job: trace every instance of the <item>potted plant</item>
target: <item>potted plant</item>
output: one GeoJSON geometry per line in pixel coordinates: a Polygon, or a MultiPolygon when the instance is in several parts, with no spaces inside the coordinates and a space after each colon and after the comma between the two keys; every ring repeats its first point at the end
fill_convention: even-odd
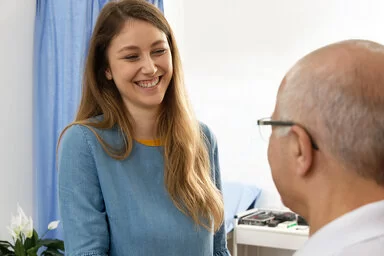
{"type": "Polygon", "coordinates": [[[12,216],[11,225],[8,229],[13,239],[12,243],[7,241],[0,240],[0,256],[37,256],[39,250],[39,255],[44,256],[55,256],[64,255],[64,241],[57,239],[44,239],[44,237],[49,231],[57,228],[59,221],[53,221],[49,223],[47,231],[40,237],[39,236],[33,227],[33,222],[31,217],[27,218],[21,207],[18,205],[18,216],[12,216]]]}

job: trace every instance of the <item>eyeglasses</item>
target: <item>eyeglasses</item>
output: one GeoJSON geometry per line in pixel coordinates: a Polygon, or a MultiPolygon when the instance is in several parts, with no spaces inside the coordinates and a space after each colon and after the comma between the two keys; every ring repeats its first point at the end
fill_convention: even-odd
{"type": "Polygon", "coordinates": [[[291,127],[289,126],[297,125],[304,129],[308,135],[311,141],[312,146],[315,150],[319,150],[319,148],[315,142],[314,141],[312,137],[306,129],[301,125],[291,121],[275,121],[270,119],[272,118],[262,118],[257,121],[257,122],[261,136],[264,140],[268,142],[270,137],[272,133],[272,126],[291,127]]]}

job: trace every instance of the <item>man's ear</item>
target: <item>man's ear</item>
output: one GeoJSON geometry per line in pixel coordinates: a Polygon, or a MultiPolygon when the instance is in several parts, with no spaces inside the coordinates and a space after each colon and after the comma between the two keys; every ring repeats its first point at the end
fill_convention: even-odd
{"type": "Polygon", "coordinates": [[[112,74],[109,68],[108,67],[105,71],[105,75],[108,80],[112,80],[113,76],[112,78],[112,74]]]}
{"type": "Polygon", "coordinates": [[[301,176],[305,176],[305,175],[309,174],[310,168],[313,162],[313,150],[311,140],[308,133],[301,127],[296,125],[295,125],[291,127],[291,131],[295,137],[296,141],[295,155],[296,159],[297,166],[296,173],[301,176]]]}

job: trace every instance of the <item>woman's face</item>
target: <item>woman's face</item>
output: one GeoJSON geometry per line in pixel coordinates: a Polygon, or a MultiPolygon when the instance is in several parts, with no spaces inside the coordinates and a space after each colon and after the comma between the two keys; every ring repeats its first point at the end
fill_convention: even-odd
{"type": "Polygon", "coordinates": [[[120,33],[112,39],[107,51],[109,66],[106,72],[107,79],[114,81],[121,95],[125,105],[131,113],[140,112],[143,110],[158,110],[164,98],[167,89],[173,74],[173,69],[171,51],[165,34],[160,30],[148,22],[140,20],[130,20],[125,23],[120,33]]]}

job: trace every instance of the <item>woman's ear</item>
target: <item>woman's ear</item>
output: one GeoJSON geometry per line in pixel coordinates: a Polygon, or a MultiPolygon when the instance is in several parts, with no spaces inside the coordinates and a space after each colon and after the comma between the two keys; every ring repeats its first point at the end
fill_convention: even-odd
{"type": "Polygon", "coordinates": [[[296,160],[295,158],[297,168],[296,169],[297,174],[301,176],[304,176],[308,174],[313,161],[313,150],[311,140],[308,133],[301,127],[296,125],[292,126],[291,131],[295,136],[297,140],[297,145],[296,160]]]}
{"type": "Polygon", "coordinates": [[[112,78],[112,74],[109,68],[108,67],[105,71],[105,75],[108,80],[112,80],[113,76],[112,78]]]}

